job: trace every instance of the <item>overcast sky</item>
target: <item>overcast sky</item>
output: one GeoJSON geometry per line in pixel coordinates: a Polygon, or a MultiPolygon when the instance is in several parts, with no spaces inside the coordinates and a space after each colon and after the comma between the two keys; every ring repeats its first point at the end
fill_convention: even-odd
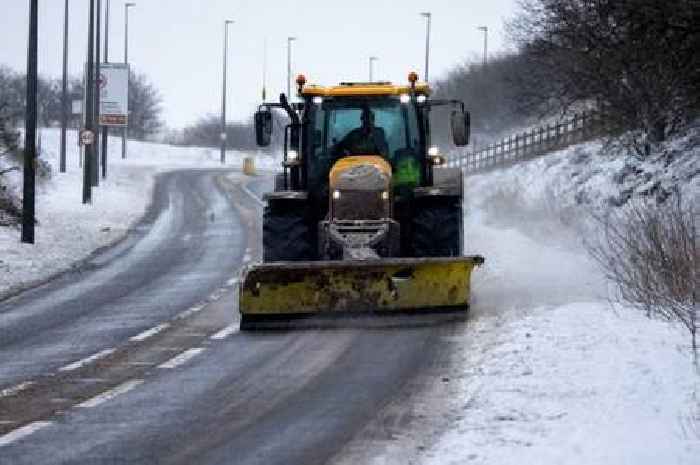
{"type": "MultiPolygon", "coordinates": [[[[422,77],[424,65],[425,19],[418,14],[422,11],[432,12],[430,78],[439,77],[456,64],[482,58],[483,34],[476,26],[489,27],[489,54],[504,50],[503,21],[514,13],[516,0],[429,0],[419,1],[359,0],[347,1],[325,0],[284,1],[262,0],[131,0],[138,4],[130,12],[130,60],[135,70],[146,74],[161,92],[166,123],[171,127],[182,127],[205,114],[220,112],[224,19],[236,21],[229,28],[228,120],[246,119],[260,101],[265,38],[268,58],[267,81],[268,99],[286,88],[286,37],[297,36],[292,48],[293,74],[304,73],[311,83],[332,84],[339,81],[368,80],[368,56],[377,56],[375,79],[403,82],[409,70],[417,70],[422,77]]],[[[23,72],[26,68],[26,49],[29,0],[2,0],[0,63],[23,72]]],[[[39,68],[42,75],[60,77],[62,66],[63,0],[39,0],[39,68]]],[[[86,53],[88,0],[70,0],[69,74],[78,75],[86,53]]],[[[109,56],[112,61],[124,60],[124,0],[111,0],[109,56]]]]}

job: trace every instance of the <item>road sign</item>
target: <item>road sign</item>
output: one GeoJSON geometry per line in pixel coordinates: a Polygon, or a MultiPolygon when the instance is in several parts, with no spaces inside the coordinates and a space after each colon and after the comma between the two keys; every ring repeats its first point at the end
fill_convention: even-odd
{"type": "Polygon", "coordinates": [[[80,141],[81,145],[91,145],[93,144],[95,139],[95,135],[92,131],[85,129],[84,129],[80,131],[80,141]]]}
{"type": "Polygon", "coordinates": [[[128,91],[129,69],[127,64],[119,63],[106,63],[101,65],[100,74],[98,80],[100,87],[100,119],[99,124],[103,126],[127,126],[128,120],[128,91]]]}

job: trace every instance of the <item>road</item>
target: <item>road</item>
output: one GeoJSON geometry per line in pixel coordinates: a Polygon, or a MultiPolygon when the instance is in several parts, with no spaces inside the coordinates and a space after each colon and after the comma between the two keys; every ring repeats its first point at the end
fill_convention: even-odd
{"type": "Polygon", "coordinates": [[[270,178],[248,178],[229,172],[200,170],[163,174],[157,179],[153,203],[144,219],[123,242],[92,257],[76,270],[0,304],[0,464],[111,464],[134,463],[199,464],[304,464],[333,463],[359,433],[385,435],[411,419],[408,413],[392,418],[389,426],[380,412],[399,398],[408,398],[421,377],[434,375],[449,354],[449,337],[460,325],[416,324],[282,332],[239,333],[236,310],[236,278],[242,265],[259,257],[260,201],[255,198],[269,186],[270,178]]]}

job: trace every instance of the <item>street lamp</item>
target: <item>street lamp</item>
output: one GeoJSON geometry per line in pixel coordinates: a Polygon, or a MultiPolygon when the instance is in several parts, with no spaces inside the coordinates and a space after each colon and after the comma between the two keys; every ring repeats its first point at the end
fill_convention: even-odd
{"type": "Polygon", "coordinates": [[[90,0],[88,27],[87,74],[85,88],[85,112],[84,110],[85,123],[84,127],[88,142],[83,142],[85,146],[83,172],[83,196],[82,201],[84,205],[92,202],[92,164],[95,162],[94,157],[95,153],[94,142],[94,119],[95,101],[94,60],[95,56],[94,51],[94,39],[95,27],[94,23],[95,15],[95,0],[90,0]]]}
{"type": "Polygon", "coordinates": [[[59,172],[66,172],[66,134],[68,115],[67,79],[68,40],[69,1],[70,0],[65,0],[64,15],[64,27],[63,50],[63,69],[62,78],[61,117],[60,157],[59,166],[59,172]]]}
{"type": "Polygon", "coordinates": [[[424,78],[427,84],[429,77],[429,64],[430,36],[431,16],[431,12],[422,12],[421,14],[426,20],[426,32],[425,55],[425,73],[424,78]]]}
{"type": "Polygon", "coordinates": [[[488,27],[486,26],[479,26],[481,27],[476,28],[484,33],[484,37],[483,58],[483,65],[486,66],[487,64],[487,53],[488,31],[488,27]]]}
{"type": "Polygon", "coordinates": [[[36,127],[37,122],[36,113],[37,108],[38,30],[38,0],[30,0],[29,12],[28,47],[27,63],[26,92],[25,133],[25,144],[23,174],[22,226],[21,237],[21,242],[31,244],[35,242],[35,195],[36,127]]]}
{"type": "Polygon", "coordinates": [[[223,57],[223,70],[222,101],[221,124],[221,131],[220,135],[221,143],[221,149],[220,160],[222,164],[225,163],[226,141],[226,103],[227,89],[226,85],[227,77],[227,58],[228,36],[228,26],[235,21],[229,20],[225,20],[224,25],[224,34],[223,57]]]}
{"type": "MultiPolygon", "coordinates": [[[[102,178],[106,179],[107,165],[108,134],[109,135],[107,126],[103,126],[102,131],[102,136],[101,140],[102,148],[101,153],[102,159],[101,167],[102,165],[102,178]]],[[[107,0],[105,7],[105,23],[104,46],[104,62],[109,64],[109,58],[108,54],[109,50],[109,24],[110,4],[110,0],[107,0]]]]}
{"type": "MultiPolygon", "coordinates": [[[[124,54],[124,63],[128,65],[128,39],[129,9],[137,5],[131,2],[128,2],[124,4],[125,10],[125,21],[124,54]]],[[[128,133],[128,124],[123,128],[122,135],[122,159],[126,158],[127,135],[128,133]]],[[[127,114],[128,112],[128,104],[127,106],[127,114]]],[[[128,122],[128,115],[127,120],[128,122]]],[[[130,70],[129,73],[130,76],[130,70]]]]}
{"type": "Polygon", "coordinates": [[[369,59],[369,82],[373,82],[373,64],[377,59],[378,61],[378,57],[374,56],[370,56],[369,59]]]}
{"type": "Polygon", "coordinates": [[[100,106],[102,81],[100,60],[101,60],[100,48],[101,40],[101,19],[102,7],[101,0],[96,0],[96,20],[95,71],[95,89],[94,112],[95,126],[94,159],[91,166],[92,170],[91,175],[93,186],[99,186],[100,147],[99,137],[100,133],[100,106]]]}
{"type": "Polygon", "coordinates": [[[287,98],[291,100],[291,43],[296,40],[296,37],[288,37],[287,40],[287,98]]]}

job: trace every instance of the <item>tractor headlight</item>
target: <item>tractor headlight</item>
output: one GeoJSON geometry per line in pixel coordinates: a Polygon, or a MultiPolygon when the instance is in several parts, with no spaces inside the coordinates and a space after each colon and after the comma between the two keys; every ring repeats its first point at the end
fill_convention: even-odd
{"type": "Polygon", "coordinates": [[[295,162],[298,161],[299,155],[298,157],[298,152],[295,150],[289,150],[287,153],[287,161],[291,162],[295,162]]]}
{"type": "Polygon", "coordinates": [[[334,190],[332,194],[333,199],[335,200],[339,200],[341,196],[341,192],[338,190],[334,190]]]}
{"type": "Polygon", "coordinates": [[[320,96],[316,96],[314,97],[313,98],[313,103],[317,105],[318,105],[322,104],[323,100],[324,99],[320,96]]]}
{"type": "Polygon", "coordinates": [[[382,200],[386,201],[389,200],[389,192],[387,191],[383,191],[381,194],[381,196],[382,200]]]}
{"type": "Polygon", "coordinates": [[[441,154],[437,146],[433,146],[428,149],[428,158],[430,162],[433,166],[440,166],[445,164],[446,160],[441,154]]]}
{"type": "Polygon", "coordinates": [[[421,94],[422,95],[418,95],[416,99],[419,104],[422,104],[426,102],[427,98],[426,96],[421,94]]]}
{"type": "Polygon", "coordinates": [[[401,94],[399,98],[401,103],[404,104],[406,104],[410,102],[410,96],[407,94],[401,94]]]}

